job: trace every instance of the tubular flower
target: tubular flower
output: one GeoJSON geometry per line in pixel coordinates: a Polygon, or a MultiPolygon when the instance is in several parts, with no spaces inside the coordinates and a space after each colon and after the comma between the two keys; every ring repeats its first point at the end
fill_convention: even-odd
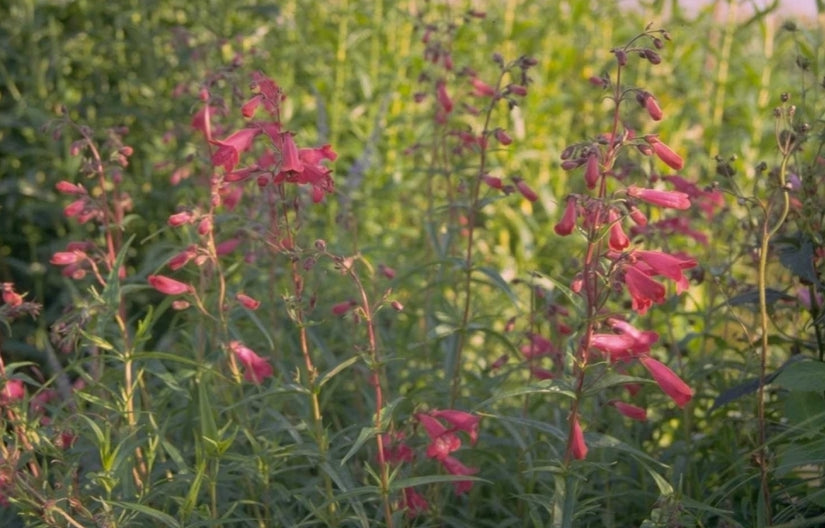
{"type": "Polygon", "coordinates": [[[643,316],[653,303],[660,304],[664,302],[666,290],[664,286],[633,265],[627,265],[625,269],[624,281],[632,298],[632,309],[643,316]]]}
{"type": "Polygon", "coordinates": [[[684,407],[692,398],[693,392],[688,385],[671,370],[666,366],[657,360],[650,357],[643,356],[639,359],[643,365],[650,373],[661,389],[666,394],[680,407],[684,407]]]}
{"type": "Polygon", "coordinates": [[[585,170],[585,180],[586,184],[589,189],[594,189],[598,181],[600,174],[598,150],[594,150],[588,155],[585,170]]]}
{"type": "Polygon", "coordinates": [[[249,149],[254,139],[261,131],[259,128],[244,128],[227,137],[225,140],[210,140],[210,143],[218,146],[212,157],[212,164],[215,166],[222,166],[228,172],[232,172],[234,167],[239,163],[239,153],[249,149]]]}
{"type": "Polygon", "coordinates": [[[408,487],[403,489],[403,501],[408,517],[416,517],[420,514],[424,513],[428,510],[429,505],[426,499],[411,487],[408,487]]]}
{"type": "Polygon", "coordinates": [[[675,170],[681,170],[684,166],[684,160],[667,145],[659,140],[657,136],[653,135],[646,135],[644,138],[647,143],[651,146],[654,152],[659,159],[670,167],[675,170]]]}
{"type": "Polygon", "coordinates": [[[642,104],[646,109],[651,118],[655,121],[659,121],[663,118],[663,113],[661,108],[658,103],[657,99],[651,94],[648,92],[642,92],[639,99],[642,104]]]}
{"type": "Polygon", "coordinates": [[[147,280],[153,288],[167,295],[178,295],[191,292],[191,286],[189,285],[162,275],[150,275],[147,280]]]}
{"type": "Polygon", "coordinates": [[[619,412],[625,416],[634,420],[641,421],[647,421],[647,416],[646,409],[630,404],[615,400],[609,403],[619,412]]]}
{"type": "Polygon", "coordinates": [[[263,380],[273,375],[273,369],[267,360],[258,355],[251,349],[247,347],[238,341],[230,341],[229,348],[243,365],[245,369],[244,379],[257,385],[261,384],[263,380]]]}
{"type": "Polygon", "coordinates": [[[446,82],[443,80],[439,80],[436,85],[437,98],[438,102],[442,109],[445,114],[449,114],[453,108],[453,104],[452,100],[447,92],[446,87],[446,82]]]}
{"type": "Polygon", "coordinates": [[[571,453],[575,459],[580,460],[584,459],[587,455],[588,449],[584,439],[583,432],[578,419],[578,416],[573,416],[571,435],[569,443],[569,448],[571,453]]]}
{"type": "Polygon", "coordinates": [[[555,233],[561,236],[566,236],[572,233],[572,232],[575,227],[577,216],[577,199],[573,196],[569,196],[567,199],[567,203],[562,218],[554,227],[555,233]]]}
{"type": "Polygon", "coordinates": [[[513,178],[515,183],[516,187],[520,194],[530,202],[534,202],[538,200],[538,196],[535,192],[523,179],[517,177],[513,178]]]}
{"type": "Polygon", "coordinates": [[[633,252],[633,255],[637,261],[637,265],[641,264],[648,269],[649,274],[661,275],[669,278],[675,281],[677,286],[677,294],[688,288],[688,280],[681,271],[695,267],[697,263],[695,259],[689,258],[682,259],[678,257],[657,251],[638,250],[633,252]]]}
{"type": "Polygon", "coordinates": [[[467,412],[455,410],[437,410],[431,412],[431,415],[445,420],[453,426],[454,430],[459,430],[463,431],[469,435],[472,444],[476,444],[478,437],[479,417],[467,412]]]}
{"type": "Polygon", "coordinates": [[[610,209],[608,216],[608,220],[610,224],[609,233],[609,247],[616,251],[621,251],[628,247],[630,243],[630,240],[625,233],[621,225],[620,217],[619,216],[614,209],[610,209]]]}
{"type": "MultiPolygon", "coordinates": [[[[452,475],[469,476],[477,473],[479,469],[475,468],[467,467],[458,460],[451,456],[447,456],[441,461],[444,468],[452,475]]],[[[467,480],[460,480],[453,483],[455,494],[458,495],[468,492],[473,486],[473,481],[467,480]]]]}
{"type": "Polygon", "coordinates": [[[627,195],[636,198],[651,204],[663,207],[683,210],[689,208],[691,204],[689,197],[686,193],[675,191],[670,191],[642,188],[632,185],[627,188],[627,195]]]}

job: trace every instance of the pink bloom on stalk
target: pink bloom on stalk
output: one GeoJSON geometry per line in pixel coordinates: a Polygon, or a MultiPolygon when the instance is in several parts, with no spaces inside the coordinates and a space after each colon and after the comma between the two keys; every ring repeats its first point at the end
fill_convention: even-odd
{"type": "Polygon", "coordinates": [[[627,188],[627,195],[636,198],[651,204],[663,207],[683,210],[689,208],[691,204],[689,197],[686,193],[675,191],[670,191],[642,188],[632,185],[627,188]]]}
{"type": "Polygon", "coordinates": [[[621,251],[628,247],[630,243],[629,239],[622,228],[620,218],[614,209],[610,209],[608,215],[608,221],[610,222],[609,235],[609,247],[616,251],[621,251]]]}
{"type": "Polygon", "coordinates": [[[595,188],[600,176],[599,155],[597,150],[593,150],[587,157],[585,172],[585,181],[588,188],[593,189],[595,188]]]}
{"type": "Polygon", "coordinates": [[[453,426],[454,430],[461,430],[468,434],[473,445],[477,442],[478,436],[478,432],[480,417],[463,411],[453,410],[436,410],[431,412],[431,415],[445,420],[453,426]]]}
{"type": "Polygon", "coordinates": [[[652,148],[657,157],[674,170],[681,170],[684,166],[684,160],[667,145],[659,140],[656,135],[647,135],[643,138],[652,148]]]}
{"type": "Polygon", "coordinates": [[[197,255],[194,245],[181,252],[177,254],[170,259],[168,263],[169,268],[174,271],[181,268],[197,255]]]}
{"type": "Polygon", "coordinates": [[[325,144],[320,147],[314,148],[303,148],[299,149],[299,159],[305,164],[312,165],[316,165],[320,163],[324,160],[335,161],[338,155],[329,144],[325,144]]]}
{"type": "Polygon", "coordinates": [[[228,346],[245,368],[244,379],[257,385],[261,384],[263,380],[273,375],[273,369],[267,360],[258,355],[251,349],[247,347],[238,341],[231,341],[228,346]]]}
{"type": "Polygon", "coordinates": [[[345,301],[335,304],[332,308],[332,313],[337,316],[342,316],[351,310],[355,306],[358,304],[355,301],[349,300],[345,301]]]}
{"type": "Polygon", "coordinates": [[[204,106],[194,115],[191,121],[191,126],[193,129],[200,130],[205,136],[208,141],[212,141],[211,119],[212,115],[216,113],[217,108],[210,106],[204,106]]]}
{"type": "Polygon", "coordinates": [[[411,487],[408,487],[403,489],[403,499],[406,512],[408,517],[415,517],[427,511],[429,507],[429,505],[426,499],[411,487]]]}
{"type": "Polygon", "coordinates": [[[280,169],[281,172],[302,172],[304,169],[304,165],[300,160],[298,148],[291,133],[287,132],[281,133],[281,149],[282,161],[280,169]]]}
{"type": "Polygon", "coordinates": [[[481,80],[476,77],[472,77],[470,81],[473,86],[473,95],[480,97],[491,97],[496,95],[496,91],[493,87],[481,80]]]}
{"type": "Polygon", "coordinates": [[[392,464],[400,464],[404,462],[411,463],[414,461],[415,455],[414,451],[404,442],[405,436],[403,433],[397,433],[393,434],[385,434],[381,435],[381,442],[384,452],[386,461],[392,464]]]}
{"type": "Polygon", "coordinates": [[[491,188],[499,190],[503,189],[503,182],[500,177],[491,176],[486,174],[482,176],[482,180],[491,188]]]}
{"type": "Polygon", "coordinates": [[[645,368],[648,370],[662,390],[666,394],[680,407],[684,407],[692,398],[693,392],[687,384],[671,370],[666,366],[657,360],[647,356],[644,356],[639,358],[645,368]]]}
{"type": "Polygon", "coordinates": [[[513,177],[516,187],[520,194],[530,202],[534,202],[538,200],[538,196],[528,184],[522,179],[518,177],[513,177]]]}
{"type": "Polygon", "coordinates": [[[65,266],[78,263],[87,257],[84,253],[76,251],[67,251],[65,252],[57,252],[53,254],[50,260],[51,264],[59,266],[65,266]]]}
{"type": "Polygon", "coordinates": [[[23,302],[23,296],[15,292],[13,283],[7,282],[2,284],[2,298],[5,304],[11,307],[15,307],[20,306],[23,302]]]}
{"type": "Polygon", "coordinates": [[[211,143],[219,147],[212,155],[212,164],[215,166],[222,166],[228,172],[232,172],[234,168],[239,162],[239,153],[248,150],[251,146],[254,139],[261,131],[259,128],[243,128],[223,140],[210,140],[211,143]]]}
{"type": "Polygon", "coordinates": [[[82,185],[76,184],[66,181],[59,181],[55,186],[57,191],[63,194],[85,195],[88,193],[82,185]]]}
{"type": "MultiPolygon", "coordinates": [[[[466,466],[452,456],[447,456],[441,461],[444,468],[452,475],[467,476],[476,474],[479,469],[466,466]]],[[[461,480],[453,483],[455,494],[458,495],[468,492],[473,486],[473,481],[467,480],[461,480]]]]}
{"type": "Polygon", "coordinates": [[[634,205],[630,209],[629,215],[635,224],[642,227],[647,225],[647,218],[643,212],[634,205]]]}
{"type": "Polygon", "coordinates": [[[162,293],[169,295],[178,295],[191,292],[191,286],[168,277],[160,275],[150,275],[147,279],[151,286],[162,293]]]}
{"type": "Polygon", "coordinates": [[[576,197],[572,196],[568,196],[566,206],[562,218],[554,227],[555,233],[561,236],[566,236],[572,233],[576,223],[578,211],[576,197]]]}
{"type": "Polygon", "coordinates": [[[236,299],[246,308],[253,311],[259,307],[261,303],[257,300],[245,294],[241,293],[236,293],[236,299]]]}
{"type": "Polygon", "coordinates": [[[654,303],[660,304],[664,302],[666,290],[664,286],[633,265],[629,265],[625,267],[625,275],[624,280],[632,299],[632,309],[641,315],[644,315],[649,307],[654,303]]]}
{"type": "Polygon", "coordinates": [[[602,352],[607,355],[611,362],[621,361],[625,361],[646,353],[650,351],[650,346],[658,340],[658,335],[654,332],[640,332],[636,335],[629,333],[610,334],[596,333],[591,336],[590,342],[590,346],[602,352]]]}
{"type": "Polygon", "coordinates": [[[461,441],[456,435],[450,432],[447,432],[432,439],[426,450],[427,457],[436,459],[442,462],[451,452],[455,451],[461,447],[461,441]]]}
{"type": "Polygon", "coordinates": [[[230,238],[216,245],[216,256],[224,256],[230,254],[237,248],[241,241],[240,239],[236,238],[230,238]]]}
{"type": "Polygon", "coordinates": [[[22,400],[25,394],[25,389],[23,381],[19,379],[10,379],[5,382],[5,384],[0,392],[0,405],[7,405],[12,402],[22,400]]]}
{"type": "Polygon", "coordinates": [[[496,140],[502,145],[506,146],[512,144],[512,139],[510,135],[504,130],[500,128],[497,128],[494,133],[496,140]]]}
{"type": "Polygon", "coordinates": [[[86,205],[86,198],[82,198],[72,202],[64,208],[64,215],[68,218],[77,216],[85,209],[86,205]]]}
{"type": "Polygon", "coordinates": [[[615,400],[610,402],[610,405],[616,408],[616,410],[625,416],[634,420],[641,421],[647,421],[647,414],[646,409],[630,404],[615,400]]]}
{"type": "Polygon", "coordinates": [[[584,439],[583,432],[578,419],[578,415],[573,417],[571,435],[569,448],[571,453],[575,459],[580,460],[584,459],[587,455],[588,449],[584,439]]]}
{"type": "Polygon", "coordinates": [[[681,271],[695,267],[697,264],[696,260],[691,258],[680,258],[672,255],[657,251],[641,250],[633,251],[633,256],[637,261],[637,265],[642,264],[638,267],[645,267],[649,268],[650,274],[661,275],[669,278],[675,281],[677,286],[677,293],[684,291],[689,285],[688,280],[681,271]]]}
{"type": "Polygon", "coordinates": [[[550,340],[536,333],[528,333],[529,344],[521,347],[521,351],[525,358],[529,360],[549,355],[553,355],[559,352],[550,340]]]}
{"type": "Polygon", "coordinates": [[[242,105],[241,110],[243,117],[248,118],[253,117],[255,112],[262,102],[263,96],[259,94],[252,97],[252,98],[242,105]]]}
{"type": "Polygon", "coordinates": [[[446,115],[451,112],[453,108],[453,103],[446,89],[446,82],[443,80],[439,80],[436,84],[437,100],[446,115]]]}
{"type": "Polygon", "coordinates": [[[641,102],[648,112],[651,118],[655,121],[660,121],[663,116],[663,112],[656,99],[653,95],[648,92],[644,92],[640,94],[641,102]]]}

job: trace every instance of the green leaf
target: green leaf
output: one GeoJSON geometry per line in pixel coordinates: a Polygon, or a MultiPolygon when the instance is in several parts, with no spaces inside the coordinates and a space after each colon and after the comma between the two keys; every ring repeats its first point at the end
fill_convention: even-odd
{"type": "Polygon", "coordinates": [[[169,515],[153,508],[141,504],[128,502],[116,501],[112,501],[108,503],[110,504],[118,506],[126,510],[130,510],[150,517],[154,520],[160,522],[169,527],[177,527],[181,526],[177,520],[169,515]]]}
{"type": "Polygon", "coordinates": [[[825,392],[825,363],[813,360],[806,361],[798,361],[786,367],[773,382],[789,391],[802,391],[825,392]]]}
{"type": "Polygon", "coordinates": [[[489,278],[494,286],[495,286],[509,297],[514,306],[519,306],[519,299],[513,292],[509,285],[503,278],[498,271],[492,268],[484,266],[476,268],[489,278]]]}
{"type": "Polygon", "coordinates": [[[475,476],[453,475],[429,475],[431,476],[413,477],[395,480],[389,486],[391,492],[403,490],[404,488],[427,485],[432,483],[451,482],[463,481],[490,482],[486,480],[475,476]]]}
{"type": "Polygon", "coordinates": [[[330,370],[320,376],[318,383],[319,390],[322,387],[336,375],[359,360],[359,356],[354,356],[340,363],[330,370]]]}
{"type": "Polygon", "coordinates": [[[538,383],[503,391],[498,393],[477,405],[475,409],[481,409],[499,401],[505,399],[532,394],[554,394],[567,397],[573,399],[575,398],[575,393],[565,386],[564,386],[557,380],[543,380],[538,383]]]}
{"type": "Polygon", "coordinates": [[[340,463],[342,466],[369,440],[374,437],[378,433],[374,427],[363,427],[360,432],[358,437],[352,446],[342,459],[340,463]]]}
{"type": "Polygon", "coordinates": [[[797,232],[796,234],[785,238],[780,242],[778,242],[779,249],[778,251],[780,263],[800,278],[809,283],[814,284],[822,288],[823,286],[821,282],[814,266],[814,247],[812,241],[803,232],[797,232]]]}

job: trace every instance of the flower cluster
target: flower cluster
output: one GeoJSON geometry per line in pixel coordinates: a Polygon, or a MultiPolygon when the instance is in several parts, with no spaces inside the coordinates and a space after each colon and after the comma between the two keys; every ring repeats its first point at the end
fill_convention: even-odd
{"type": "MultiPolygon", "coordinates": [[[[417,420],[424,428],[430,440],[426,453],[427,457],[438,460],[447,472],[453,475],[465,476],[472,475],[478,472],[477,468],[467,467],[450,454],[461,447],[462,443],[456,432],[462,431],[468,435],[472,446],[477,442],[478,436],[479,417],[466,412],[454,410],[435,410],[428,413],[417,413],[415,416],[417,420]]],[[[473,484],[472,480],[459,480],[454,483],[454,490],[456,494],[465,493],[471,489],[473,484]]]]}

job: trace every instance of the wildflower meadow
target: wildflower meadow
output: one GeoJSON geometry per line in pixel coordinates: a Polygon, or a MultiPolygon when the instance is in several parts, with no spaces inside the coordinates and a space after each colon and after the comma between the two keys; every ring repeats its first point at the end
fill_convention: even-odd
{"type": "Polygon", "coordinates": [[[0,527],[659,527],[825,527],[825,4],[816,0],[809,15],[783,9],[784,2],[641,0],[633,3],[578,0],[85,1],[15,0],[0,6],[0,527]]]}

